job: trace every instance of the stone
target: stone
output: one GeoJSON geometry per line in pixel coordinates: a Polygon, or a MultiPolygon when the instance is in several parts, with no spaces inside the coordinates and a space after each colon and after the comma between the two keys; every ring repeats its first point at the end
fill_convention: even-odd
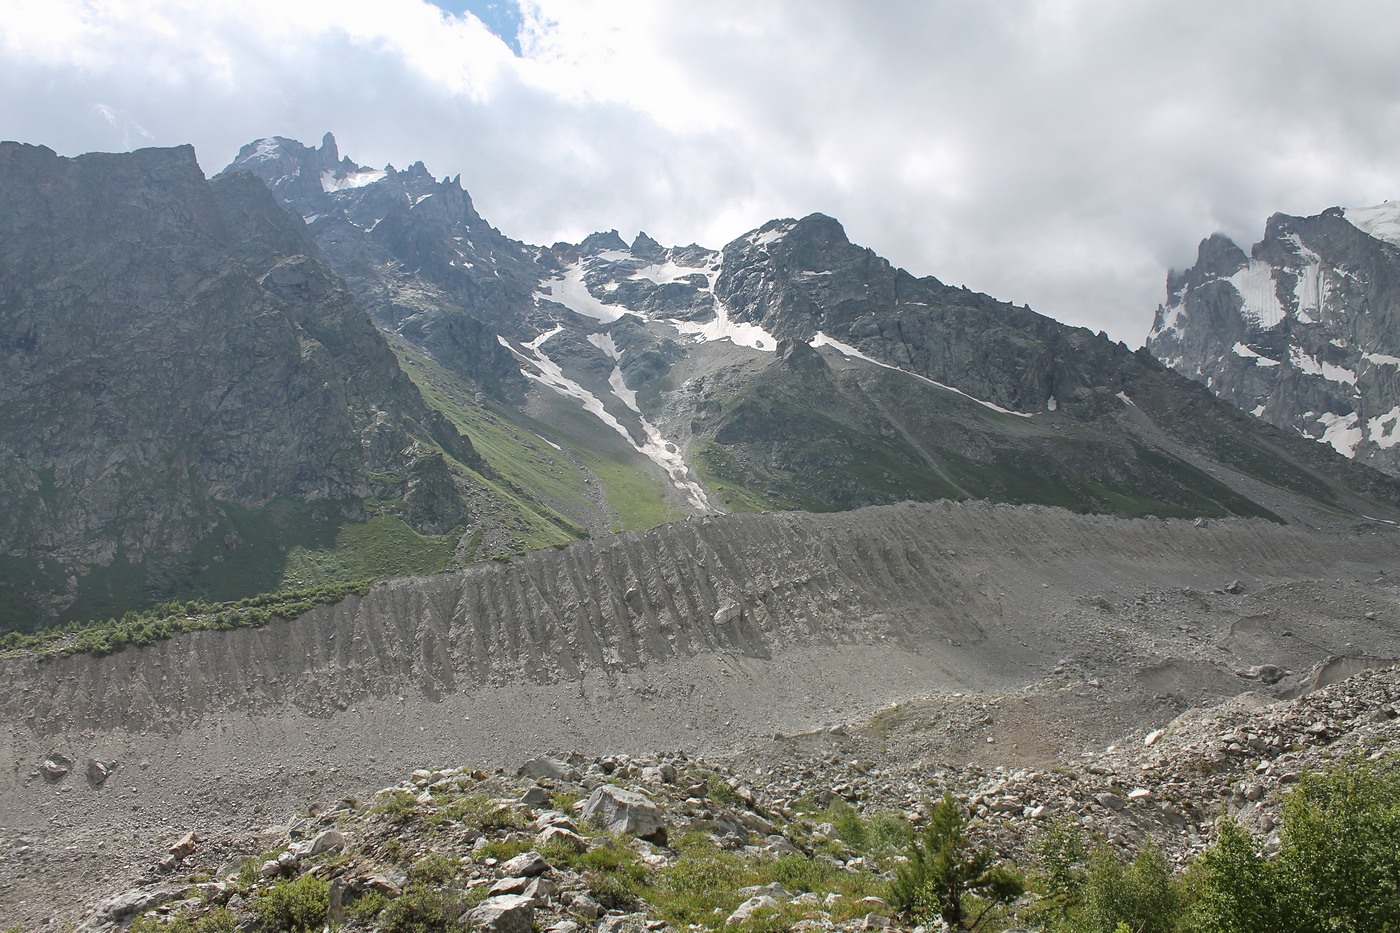
{"type": "Polygon", "coordinates": [[[116,762],[101,761],[97,759],[89,758],[86,763],[85,770],[88,781],[94,787],[101,787],[116,768],[116,762]]]}
{"type": "Polygon", "coordinates": [[[664,844],[666,837],[666,831],[658,807],[638,792],[605,784],[598,787],[588,799],[582,813],[582,818],[610,832],[620,832],[664,844]]]}
{"type": "Polygon", "coordinates": [[[337,830],[326,830],[312,839],[308,854],[314,856],[326,853],[335,853],[344,851],[347,845],[347,838],[343,833],[337,830]]]}
{"type": "Polygon", "coordinates": [[[523,891],[523,895],[530,898],[538,905],[551,902],[559,891],[558,886],[548,879],[541,877],[530,878],[523,891]]]}
{"type": "Polygon", "coordinates": [[[551,846],[560,846],[574,852],[580,853],[588,849],[588,843],[584,838],[575,832],[561,826],[547,826],[536,838],[537,844],[542,847],[551,846]]]}
{"type": "Polygon", "coordinates": [[[516,776],[533,778],[537,780],[548,780],[564,782],[576,782],[582,778],[578,770],[564,761],[552,756],[540,756],[528,760],[520,766],[516,776]]]}
{"type": "Polygon", "coordinates": [[[51,752],[40,765],[40,771],[45,781],[52,783],[56,783],[70,773],[73,766],[73,760],[59,752],[51,752]]]}
{"type": "Polygon", "coordinates": [[[183,859],[193,854],[197,849],[200,838],[195,831],[190,831],[170,846],[168,850],[170,854],[178,860],[183,859]]]}
{"type": "Polygon", "coordinates": [[[552,801],[552,796],[548,790],[538,785],[534,785],[527,789],[520,799],[521,803],[530,807],[536,808],[548,805],[552,801]]]}
{"type": "Polygon", "coordinates": [[[756,895],[743,902],[726,918],[725,925],[731,925],[746,922],[757,912],[766,909],[777,911],[781,906],[776,899],[768,895],[756,895]]]}
{"type": "Polygon", "coordinates": [[[100,930],[122,922],[159,905],[183,897],[188,889],[183,886],[162,885],[136,888],[106,898],[98,903],[91,918],[84,925],[84,929],[100,930]]]}
{"type": "Polygon", "coordinates": [[[766,850],[775,855],[800,855],[802,852],[781,834],[773,834],[766,837],[766,850]]]}
{"type": "Polygon", "coordinates": [[[731,602],[722,605],[716,612],[713,618],[715,625],[723,625],[728,624],[737,620],[742,617],[742,608],[735,603],[731,602]]]}
{"type": "Polygon", "coordinates": [[[514,895],[524,895],[526,889],[530,882],[528,878],[516,876],[500,878],[492,884],[488,892],[489,896],[514,895]]]}
{"type": "Polygon", "coordinates": [[[549,870],[549,865],[538,852],[530,851],[507,860],[500,866],[500,870],[505,874],[530,878],[539,876],[549,870]]]}
{"type": "Polygon", "coordinates": [[[534,905],[530,898],[515,893],[489,897],[480,904],[464,913],[460,919],[472,927],[490,933],[532,933],[534,914],[534,905]]]}
{"type": "Polygon", "coordinates": [[[599,903],[586,893],[576,892],[565,897],[565,902],[572,912],[587,920],[595,920],[603,916],[605,910],[599,903]]]}

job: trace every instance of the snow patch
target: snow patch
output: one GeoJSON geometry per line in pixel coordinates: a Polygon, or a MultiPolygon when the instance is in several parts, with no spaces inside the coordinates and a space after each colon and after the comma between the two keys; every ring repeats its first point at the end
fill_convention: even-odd
{"type": "Polygon", "coordinates": [[[1343,211],[1344,218],[1353,225],[1374,238],[1400,246],[1400,202],[1387,202],[1367,208],[1352,209],[1348,208],[1343,211]]]}
{"type": "Polygon", "coordinates": [[[1390,449],[1400,443],[1400,406],[1396,406],[1387,413],[1367,420],[1367,433],[1370,440],[1382,449],[1390,449]]]}
{"type": "Polygon", "coordinates": [[[759,325],[729,320],[728,308],[716,298],[714,303],[715,317],[708,322],[698,323],[691,321],[673,321],[673,325],[683,334],[696,337],[704,343],[728,339],[735,344],[766,352],[774,352],[777,346],[777,339],[759,325]]]}
{"type": "Polygon", "coordinates": [[[364,170],[352,172],[340,177],[335,176],[332,171],[326,170],[321,174],[321,185],[324,192],[329,193],[337,191],[362,187],[372,184],[386,177],[387,172],[380,170],[364,170]]]}
{"type": "Polygon", "coordinates": [[[1322,261],[1319,255],[1304,245],[1298,235],[1292,234],[1288,238],[1294,246],[1298,255],[1303,261],[1303,267],[1296,270],[1297,278],[1294,291],[1296,302],[1298,319],[1305,323],[1317,323],[1327,295],[1326,282],[1322,272],[1322,261]]]}
{"type": "Polygon", "coordinates": [[[534,294],[534,300],[549,300],[563,305],[578,314],[605,323],[611,323],[628,313],[628,309],[602,302],[591,294],[584,282],[582,264],[575,263],[566,268],[562,276],[543,284],[542,289],[534,294]]]}
{"type": "Polygon", "coordinates": [[[1266,409],[1266,405],[1261,404],[1251,411],[1252,415],[1257,418],[1261,418],[1264,416],[1266,409]]]}
{"type": "Polygon", "coordinates": [[[762,247],[781,240],[793,229],[794,225],[788,224],[781,224],[765,232],[756,232],[750,235],[749,240],[754,247],[762,247]]]}
{"type": "Polygon", "coordinates": [[[1119,391],[1116,395],[1117,398],[1125,404],[1133,407],[1137,407],[1128,395],[1124,391],[1119,391]]]}
{"type": "Polygon", "coordinates": [[[1299,347],[1290,347],[1290,361],[1293,366],[1300,371],[1308,374],[1321,376],[1328,381],[1355,386],[1357,381],[1357,376],[1353,371],[1337,365],[1319,361],[1303,352],[1299,347]]]}
{"type": "Polygon", "coordinates": [[[1257,366],[1267,367],[1280,366],[1279,362],[1262,356],[1242,342],[1237,342],[1232,349],[1235,354],[1243,358],[1255,360],[1257,366]]]}
{"type": "Polygon", "coordinates": [[[1236,288],[1242,299],[1241,316],[1262,329],[1274,327],[1284,318],[1285,312],[1278,298],[1273,278],[1273,268],[1267,263],[1251,259],[1247,266],[1225,280],[1236,288]]]}
{"type": "Polygon", "coordinates": [[[1321,441],[1332,446],[1340,453],[1349,458],[1354,457],[1356,448],[1363,438],[1363,431],[1359,424],[1359,417],[1355,412],[1343,415],[1327,412],[1317,418],[1325,427],[1321,441]]]}
{"type": "Polygon", "coordinates": [[[1400,357],[1391,356],[1393,355],[1365,352],[1362,358],[1376,365],[1400,366],[1400,357]]]}
{"type": "Polygon", "coordinates": [[[1031,414],[1012,411],[990,402],[976,398],[957,388],[943,384],[917,373],[908,371],[876,359],[849,345],[830,337],[823,332],[817,332],[810,342],[810,346],[817,348],[824,346],[830,346],[847,357],[857,358],[881,367],[899,372],[939,388],[956,393],[996,412],[1030,419],[1031,414]]]}
{"type": "Polygon", "coordinates": [[[670,284],[696,274],[705,275],[709,279],[709,270],[705,267],[682,266],[668,259],[665,263],[648,265],[634,272],[629,278],[636,280],[647,280],[659,285],[670,284]]]}

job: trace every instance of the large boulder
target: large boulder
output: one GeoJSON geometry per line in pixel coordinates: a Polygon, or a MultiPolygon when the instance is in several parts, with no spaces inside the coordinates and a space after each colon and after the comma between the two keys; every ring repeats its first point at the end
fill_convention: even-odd
{"type": "Polygon", "coordinates": [[[602,785],[595,790],[586,803],[581,817],[611,832],[621,832],[644,839],[665,844],[666,830],[657,806],[638,792],[610,785],[602,785]]]}
{"type": "Polygon", "coordinates": [[[507,894],[490,897],[464,914],[462,918],[471,928],[491,933],[532,933],[534,908],[532,899],[518,894],[507,894]]]}

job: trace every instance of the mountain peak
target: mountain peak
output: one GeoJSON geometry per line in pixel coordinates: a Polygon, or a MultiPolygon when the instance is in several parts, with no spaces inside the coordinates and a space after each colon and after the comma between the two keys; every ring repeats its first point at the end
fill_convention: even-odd
{"type": "Polygon", "coordinates": [[[628,250],[628,246],[615,228],[605,232],[595,232],[584,239],[577,247],[581,255],[590,255],[609,250],[628,250]]]}

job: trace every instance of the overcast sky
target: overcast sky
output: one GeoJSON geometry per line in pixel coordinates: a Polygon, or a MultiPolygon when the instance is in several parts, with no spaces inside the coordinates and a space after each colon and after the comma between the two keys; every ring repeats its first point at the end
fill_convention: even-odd
{"type": "Polygon", "coordinates": [[[841,219],[850,237],[918,275],[934,275],[1140,346],[1171,267],[1190,266],[1201,238],[1223,230],[1248,249],[1270,213],[1314,214],[1332,205],[1363,206],[1400,196],[1400,5],[1392,2],[1222,2],[1218,0],[629,0],[374,0],[4,0],[0,21],[0,138],[43,144],[63,154],[192,143],[211,176],[253,138],[283,134],[314,145],[330,129],[345,155],[372,167],[421,160],[438,176],[460,174],[483,216],[509,235],[534,243],[578,240],[595,229],[644,230],[664,243],[719,245],[771,218],[821,211],[841,219]]]}

